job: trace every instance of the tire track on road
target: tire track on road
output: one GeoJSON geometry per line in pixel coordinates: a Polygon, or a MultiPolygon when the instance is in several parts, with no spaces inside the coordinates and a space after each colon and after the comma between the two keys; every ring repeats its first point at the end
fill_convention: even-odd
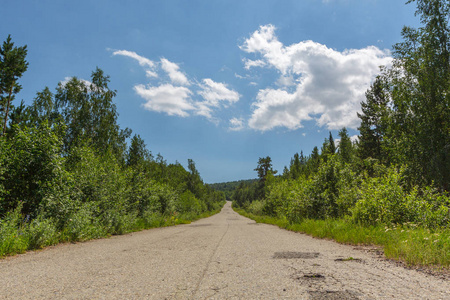
{"type": "Polygon", "coordinates": [[[197,299],[195,298],[199,290],[201,284],[211,263],[213,258],[216,254],[223,240],[229,229],[230,223],[229,225],[229,221],[227,218],[227,227],[224,233],[218,242],[216,246],[213,251],[213,252],[209,258],[205,267],[203,270],[202,274],[199,279],[195,288],[191,299],[197,299]]]}

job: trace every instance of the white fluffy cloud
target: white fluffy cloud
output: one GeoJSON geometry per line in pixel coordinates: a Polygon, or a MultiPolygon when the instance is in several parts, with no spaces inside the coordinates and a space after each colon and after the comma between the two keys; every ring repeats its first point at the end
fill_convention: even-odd
{"type": "Polygon", "coordinates": [[[144,67],[153,68],[155,67],[155,63],[147,58],[143,57],[139,55],[135,52],[126,50],[117,50],[113,52],[113,55],[120,55],[129,57],[134,59],[138,61],[139,65],[143,66],[144,67]]]}
{"type": "Polygon", "coordinates": [[[230,103],[233,103],[238,101],[240,97],[239,93],[233,90],[228,89],[226,84],[222,83],[215,82],[211,79],[207,78],[208,79],[203,79],[202,84],[199,85],[201,89],[198,93],[212,106],[218,107],[220,101],[226,101],[230,103]]]}
{"type": "Polygon", "coordinates": [[[171,80],[174,84],[184,85],[188,85],[190,84],[188,79],[187,78],[183,73],[179,71],[179,66],[175,63],[171,62],[168,60],[162,57],[161,62],[161,66],[163,70],[167,73],[171,80]]]}
{"type": "Polygon", "coordinates": [[[183,117],[189,116],[189,112],[197,109],[192,103],[191,97],[192,93],[188,88],[184,87],[174,86],[170,84],[165,84],[155,87],[151,86],[147,87],[141,84],[135,86],[134,89],[139,96],[140,96],[147,101],[142,105],[147,110],[166,113],[169,115],[175,115],[183,117]]]}
{"type": "Polygon", "coordinates": [[[240,97],[239,93],[235,91],[228,88],[226,84],[213,81],[213,80],[208,78],[201,81],[203,82],[197,85],[200,89],[197,93],[206,101],[197,102],[197,114],[205,117],[213,121],[215,121],[212,115],[213,108],[217,108],[221,106],[221,104],[226,107],[228,103],[233,103],[238,101],[240,97]]]}
{"type": "Polygon", "coordinates": [[[229,88],[223,83],[216,82],[211,79],[207,78],[198,83],[195,80],[191,82],[185,74],[180,69],[179,65],[170,61],[165,58],[160,58],[160,63],[156,63],[131,51],[123,50],[118,50],[112,54],[126,56],[136,59],[146,70],[146,76],[150,78],[160,78],[160,82],[156,86],[139,84],[134,86],[134,90],[139,96],[145,100],[143,107],[148,110],[167,114],[173,116],[177,116],[186,117],[192,115],[200,115],[215,123],[219,122],[214,116],[215,110],[238,101],[240,96],[237,92],[229,88]],[[158,72],[161,68],[169,79],[164,81],[158,72]],[[196,94],[202,97],[200,99],[196,99],[196,94]]]}
{"type": "Polygon", "coordinates": [[[302,121],[315,120],[319,126],[325,126],[329,129],[338,129],[344,127],[356,128],[359,123],[356,112],[360,110],[360,102],[364,100],[364,95],[372,80],[379,72],[379,66],[391,64],[392,59],[388,50],[381,50],[374,46],[370,46],[363,49],[351,49],[340,52],[319,43],[311,41],[304,41],[288,46],[283,45],[277,38],[274,25],[262,26],[247,39],[240,48],[247,53],[253,53],[261,58],[262,63],[247,63],[251,60],[245,60],[245,68],[266,66],[276,69],[281,76],[275,83],[279,88],[268,87],[259,91],[256,97],[257,101],[252,105],[254,109],[248,125],[252,128],[263,131],[272,129],[276,127],[286,127],[290,129],[296,129],[302,127],[302,121]]]}
{"type": "Polygon", "coordinates": [[[150,78],[157,78],[158,74],[154,71],[156,67],[155,63],[149,59],[139,55],[135,52],[126,50],[117,50],[113,52],[113,56],[119,55],[129,57],[134,59],[138,61],[139,65],[145,68],[146,70],[146,76],[150,78]]]}

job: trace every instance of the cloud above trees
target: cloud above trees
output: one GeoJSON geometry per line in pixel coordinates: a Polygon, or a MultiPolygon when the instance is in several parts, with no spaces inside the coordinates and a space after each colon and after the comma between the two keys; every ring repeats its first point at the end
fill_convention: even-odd
{"type": "Polygon", "coordinates": [[[241,95],[237,92],[229,88],[227,84],[213,81],[212,79],[206,78],[199,82],[195,80],[190,80],[177,63],[172,62],[165,58],[161,58],[158,62],[153,61],[134,52],[126,50],[117,50],[113,52],[113,56],[119,55],[132,58],[138,62],[140,66],[144,68],[147,77],[158,80],[157,84],[136,84],[134,87],[135,92],[144,100],[143,107],[148,110],[166,114],[170,116],[174,116],[187,117],[193,115],[205,116],[210,121],[217,123],[217,119],[214,115],[216,110],[236,102],[240,99],[241,95]]]}
{"type": "Polygon", "coordinates": [[[279,77],[273,85],[260,89],[255,97],[256,101],[252,103],[252,111],[248,124],[250,128],[262,131],[270,130],[279,127],[285,127],[292,130],[303,127],[303,122],[314,120],[318,126],[330,129],[336,129],[344,127],[355,128],[360,124],[356,114],[360,109],[360,102],[364,100],[365,92],[379,71],[379,66],[391,64],[392,58],[388,50],[382,50],[374,46],[370,46],[362,49],[351,49],[343,51],[338,51],[316,42],[309,40],[286,46],[279,41],[275,33],[276,28],[271,24],[259,27],[239,48],[249,55],[254,55],[256,59],[244,58],[244,69],[261,68],[270,68],[276,70],[279,77]]]}
{"type": "MultiPolygon", "coordinates": [[[[244,53],[242,75],[234,73],[236,78],[249,81],[248,85],[260,86],[249,102],[250,112],[243,112],[248,117],[230,118],[228,128],[232,131],[238,131],[248,127],[260,131],[266,131],[281,127],[293,130],[303,127],[305,122],[312,121],[318,126],[332,130],[344,127],[356,129],[360,123],[356,113],[360,111],[360,102],[365,99],[365,92],[379,71],[380,66],[391,64],[392,60],[389,50],[383,50],[371,45],[362,49],[350,49],[339,51],[310,40],[302,41],[287,46],[278,40],[275,26],[270,24],[258,27],[239,47],[244,53]],[[272,70],[278,75],[271,81],[263,80],[266,85],[257,84],[253,75],[258,69],[272,70]]],[[[148,110],[179,117],[202,116],[215,123],[219,122],[218,111],[239,101],[242,95],[222,82],[217,82],[210,78],[205,78],[199,81],[185,73],[179,65],[163,57],[155,62],[132,51],[126,50],[114,50],[112,56],[124,56],[134,59],[144,70],[149,82],[145,84],[139,83],[134,86],[135,92],[144,100],[143,107],[148,110]]],[[[258,77],[267,76],[268,72],[260,72],[258,77]]]]}

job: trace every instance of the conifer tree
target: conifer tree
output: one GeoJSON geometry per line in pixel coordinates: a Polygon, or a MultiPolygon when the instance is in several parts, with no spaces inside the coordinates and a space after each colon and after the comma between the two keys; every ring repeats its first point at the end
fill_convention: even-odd
{"type": "Polygon", "coordinates": [[[28,68],[28,63],[25,59],[27,54],[27,46],[18,47],[14,47],[14,43],[11,41],[11,37],[9,34],[7,38],[3,43],[2,47],[0,49],[0,129],[1,127],[0,134],[5,135],[7,128],[7,124],[9,115],[13,107],[12,103],[15,99],[15,95],[21,91],[22,87],[18,82],[18,80],[28,68]]]}

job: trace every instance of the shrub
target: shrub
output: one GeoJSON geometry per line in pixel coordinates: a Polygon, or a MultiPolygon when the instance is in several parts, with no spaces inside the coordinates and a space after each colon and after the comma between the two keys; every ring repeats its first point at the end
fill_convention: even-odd
{"type": "Polygon", "coordinates": [[[394,224],[406,222],[407,220],[406,208],[404,198],[405,198],[405,194],[400,184],[401,174],[394,167],[390,167],[386,174],[380,177],[371,178],[367,178],[362,182],[360,198],[359,199],[352,210],[352,219],[356,222],[368,225],[374,225],[378,223],[390,224],[394,224]]]}
{"type": "Polygon", "coordinates": [[[51,245],[56,244],[59,240],[59,233],[56,226],[52,220],[43,218],[41,214],[37,218],[32,220],[26,228],[25,232],[28,242],[28,249],[37,249],[45,247],[51,245]]]}
{"type": "Polygon", "coordinates": [[[10,136],[6,142],[1,142],[2,154],[0,158],[0,175],[3,185],[0,189],[2,201],[0,203],[0,214],[3,214],[17,207],[19,201],[23,201],[22,208],[22,213],[34,217],[38,215],[39,209],[41,202],[45,197],[55,194],[58,187],[63,184],[66,175],[62,168],[63,163],[62,152],[62,140],[59,136],[58,127],[50,128],[46,122],[37,126],[16,130],[14,135],[10,136]]]}
{"type": "Polygon", "coordinates": [[[188,190],[187,189],[184,193],[180,194],[178,198],[173,202],[173,209],[175,212],[182,213],[191,212],[195,214],[200,214],[203,210],[202,206],[200,202],[195,196],[193,193],[188,190]]]}
{"type": "Polygon", "coordinates": [[[0,257],[5,255],[17,253],[21,253],[26,251],[28,247],[28,242],[26,237],[23,231],[24,224],[21,213],[22,207],[22,203],[18,203],[20,204],[12,211],[7,213],[4,219],[0,220],[0,257]]]}
{"type": "Polygon", "coordinates": [[[267,205],[266,201],[260,200],[255,200],[248,206],[247,211],[255,215],[264,215],[264,212],[267,206],[267,205]]]}
{"type": "Polygon", "coordinates": [[[63,237],[63,240],[76,241],[82,241],[95,238],[98,238],[106,235],[105,227],[100,224],[98,220],[94,217],[95,215],[96,207],[94,203],[86,203],[81,205],[70,217],[66,223],[62,233],[63,237]]]}

